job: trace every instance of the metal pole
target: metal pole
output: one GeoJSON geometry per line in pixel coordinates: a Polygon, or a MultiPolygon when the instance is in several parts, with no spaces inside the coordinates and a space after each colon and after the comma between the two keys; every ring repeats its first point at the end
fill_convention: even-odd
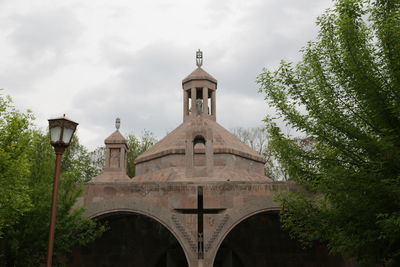
{"type": "Polygon", "coordinates": [[[48,246],[47,255],[47,262],[46,267],[50,267],[52,266],[52,262],[54,242],[55,225],[56,221],[57,209],[57,202],[58,194],[59,180],[61,169],[61,161],[62,155],[65,149],[64,147],[54,147],[56,155],[55,164],[55,168],[53,188],[52,201],[50,221],[49,232],[48,246]]]}

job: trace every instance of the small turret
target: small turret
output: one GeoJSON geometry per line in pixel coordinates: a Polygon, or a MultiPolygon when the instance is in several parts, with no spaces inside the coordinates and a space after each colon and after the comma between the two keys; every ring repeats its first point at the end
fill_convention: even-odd
{"type": "Polygon", "coordinates": [[[126,173],[127,173],[127,157],[128,147],[127,142],[123,135],[119,132],[120,124],[120,120],[118,117],[115,122],[116,131],[106,138],[104,142],[106,146],[105,149],[105,160],[104,171],[98,176],[92,179],[91,182],[100,182],[119,181],[130,180],[126,173]]]}

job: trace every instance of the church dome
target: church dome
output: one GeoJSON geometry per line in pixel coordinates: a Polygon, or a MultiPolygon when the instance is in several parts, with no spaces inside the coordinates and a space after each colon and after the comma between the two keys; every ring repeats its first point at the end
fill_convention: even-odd
{"type": "Polygon", "coordinates": [[[147,182],[175,181],[271,181],[264,174],[264,165],[265,161],[262,156],[239,140],[239,139],[216,122],[205,118],[200,115],[195,118],[183,123],[135,160],[137,176],[132,179],[135,181],[147,182]],[[206,154],[207,146],[201,143],[197,145],[195,139],[202,136],[212,144],[212,171],[207,171],[207,162],[210,156],[206,154]],[[190,157],[193,162],[193,171],[188,173],[188,168],[190,157]],[[190,152],[190,148],[193,148],[193,152],[190,152]]]}
{"type": "Polygon", "coordinates": [[[169,155],[174,154],[185,154],[187,132],[193,129],[207,129],[213,131],[213,136],[212,141],[215,154],[221,154],[226,153],[236,155],[244,158],[262,163],[265,163],[264,158],[255,151],[241,141],[234,135],[217,123],[211,120],[205,119],[200,116],[198,116],[194,119],[183,123],[161,140],[158,142],[148,150],[139,156],[135,161],[136,164],[169,155]]]}
{"type": "Polygon", "coordinates": [[[136,158],[136,176],[132,180],[145,182],[176,181],[271,181],[264,174],[265,159],[216,122],[216,98],[217,80],[201,68],[202,62],[202,52],[197,51],[197,64],[198,68],[185,78],[182,82],[184,95],[183,100],[183,123],[143,154],[136,158]]]}

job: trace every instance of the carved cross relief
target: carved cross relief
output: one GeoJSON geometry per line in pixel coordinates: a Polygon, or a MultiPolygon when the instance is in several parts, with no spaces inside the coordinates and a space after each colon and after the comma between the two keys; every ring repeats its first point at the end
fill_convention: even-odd
{"type": "Polygon", "coordinates": [[[175,209],[178,213],[187,214],[197,214],[197,247],[198,259],[203,259],[204,257],[204,214],[217,214],[221,213],[225,210],[227,209],[223,208],[212,208],[206,209],[204,208],[203,197],[203,187],[198,185],[197,190],[197,209],[175,209]]]}

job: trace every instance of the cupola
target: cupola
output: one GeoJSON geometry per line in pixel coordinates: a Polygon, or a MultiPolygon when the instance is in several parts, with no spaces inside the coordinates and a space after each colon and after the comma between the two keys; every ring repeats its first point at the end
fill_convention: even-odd
{"type": "Polygon", "coordinates": [[[203,53],[199,49],[196,53],[196,62],[197,68],[182,81],[183,93],[184,93],[183,100],[183,117],[184,121],[193,118],[197,116],[202,116],[209,119],[216,120],[216,98],[217,80],[200,67],[203,65],[203,53]]]}

